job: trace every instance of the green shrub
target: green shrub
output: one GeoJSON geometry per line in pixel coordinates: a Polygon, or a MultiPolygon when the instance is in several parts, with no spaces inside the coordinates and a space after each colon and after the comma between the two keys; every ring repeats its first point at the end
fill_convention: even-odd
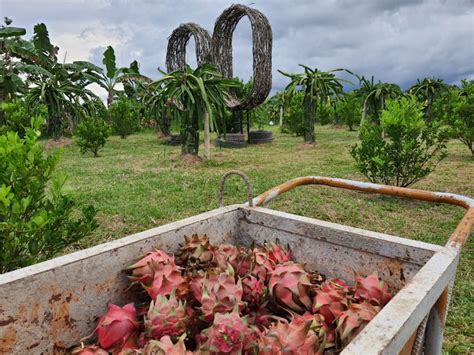
{"type": "Polygon", "coordinates": [[[47,109],[45,105],[39,105],[33,108],[29,108],[25,101],[17,98],[10,101],[0,103],[0,111],[4,111],[0,115],[0,133],[4,133],[8,131],[12,131],[17,132],[20,137],[24,137],[26,130],[30,125],[32,118],[47,115],[47,109]]]}
{"type": "Polygon", "coordinates": [[[329,103],[323,102],[318,102],[316,110],[317,110],[316,119],[316,120],[320,122],[321,125],[326,125],[332,122],[333,122],[334,116],[334,109],[329,103]]]}
{"type": "Polygon", "coordinates": [[[96,211],[92,206],[88,206],[79,211],[74,200],[63,194],[63,187],[66,180],[65,175],[54,175],[54,170],[59,158],[58,154],[46,156],[37,140],[40,135],[40,128],[43,122],[42,118],[32,119],[32,127],[26,129],[24,138],[20,137],[17,132],[10,131],[0,135],[0,273],[6,272],[46,260],[56,255],[69,245],[77,241],[92,231],[97,226],[95,219],[96,211]]]}
{"type": "Polygon", "coordinates": [[[103,120],[100,118],[86,117],[78,126],[75,133],[76,137],[76,142],[80,149],[83,154],[87,152],[87,151],[91,151],[96,158],[98,156],[98,152],[105,144],[111,132],[110,126],[103,120]]]}
{"type": "Polygon", "coordinates": [[[135,132],[139,127],[139,115],[138,108],[134,101],[125,97],[121,97],[113,102],[110,106],[108,110],[109,117],[114,133],[118,135],[122,138],[125,138],[129,135],[135,132]]]}
{"type": "Polygon", "coordinates": [[[336,110],[338,115],[342,122],[348,126],[349,130],[353,131],[353,126],[360,123],[361,115],[361,104],[359,98],[358,99],[354,93],[350,93],[345,95],[345,97],[341,100],[339,102],[336,110]]]}
{"type": "Polygon", "coordinates": [[[388,101],[386,107],[381,116],[380,125],[367,123],[360,127],[360,134],[361,144],[353,147],[351,153],[356,162],[356,168],[372,182],[405,187],[418,181],[429,174],[435,167],[439,161],[445,157],[446,151],[445,143],[447,138],[444,130],[431,126],[427,126],[424,121],[423,106],[412,97],[402,98],[398,101],[394,100],[388,101]]]}
{"type": "Polygon", "coordinates": [[[303,100],[304,96],[303,93],[295,93],[287,103],[285,108],[283,120],[283,125],[281,128],[282,133],[288,133],[295,134],[298,136],[304,136],[304,115],[303,100]]]}

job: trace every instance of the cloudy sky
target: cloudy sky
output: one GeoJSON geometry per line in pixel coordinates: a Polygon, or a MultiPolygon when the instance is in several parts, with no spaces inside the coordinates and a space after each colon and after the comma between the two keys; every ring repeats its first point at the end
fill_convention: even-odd
{"type": "MultiPolygon", "coordinates": [[[[278,90],[285,87],[287,80],[276,71],[299,71],[298,63],[326,70],[341,67],[347,68],[358,74],[384,81],[397,83],[406,89],[419,78],[430,76],[441,78],[450,83],[455,83],[464,78],[474,79],[474,0],[285,0],[248,0],[241,3],[257,8],[267,16],[273,29],[273,89],[278,90]]],[[[125,66],[137,58],[143,73],[153,78],[159,77],[156,67],[164,68],[167,39],[174,28],[185,22],[196,22],[212,33],[215,20],[224,9],[236,1],[216,0],[5,0],[0,0],[0,13],[13,19],[13,25],[29,29],[27,35],[31,37],[34,24],[41,22],[47,23],[53,43],[60,47],[60,56],[68,61],[88,60],[100,65],[105,47],[111,45],[115,48],[118,66],[125,66]]],[[[248,19],[242,18],[234,34],[234,74],[246,79],[252,75],[251,31],[248,19]]],[[[188,64],[195,65],[194,43],[188,45],[188,64]]]]}

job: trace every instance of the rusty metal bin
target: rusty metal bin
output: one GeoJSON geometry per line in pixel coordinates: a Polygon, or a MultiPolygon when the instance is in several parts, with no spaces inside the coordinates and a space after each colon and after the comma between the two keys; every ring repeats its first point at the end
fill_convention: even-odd
{"type": "Polygon", "coordinates": [[[174,254],[183,237],[194,233],[207,234],[213,243],[229,243],[249,246],[253,241],[260,242],[277,238],[291,246],[296,260],[331,277],[337,277],[353,282],[354,271],[364,276],[377,270],[380,277],[389,283],[398,293],[346,348],[342,354],[376,354],[417,353],[436,354],[441,352],[442,337],[449,299],[461,248],[470,233],[474,218],[474,200],[455,194],[438,193],[321,177],[305,177],[292,180],[253,199],[249,189],[249,200],[246,204],[223,207],[198,215],[5,274],[0,276],[0,354],[56,354],[67,353],[68,349],[94,330],[98,316],[105,312],[107,303],[125,304],[131,300],[127,279],[122,270],[146,252],[157,247],[174,254]],[[444,247],[276,211],[256,206],[265,205],[277,196],[297,186],[308,184],[319,184],[343,188],[459,205],[469,210],[444,247]]]}

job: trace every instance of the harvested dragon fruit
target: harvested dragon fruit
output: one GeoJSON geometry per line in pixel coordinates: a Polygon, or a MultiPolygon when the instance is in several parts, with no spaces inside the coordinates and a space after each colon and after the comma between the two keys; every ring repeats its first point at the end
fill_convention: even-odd
{"type": "Polygon", "coordinates": [[[109,303],[107,312],[100,317],[95,332],[97,340],[96,344],[82,344],[73,350],[74,354],[152,355],[227,354],[309,354],[340,353],[344,348],[377,314],[392,297],[387,284],[380,280],[375,273],[366,277],[355,275],[355,285],[350,285],[339,279],[328,279],[315,270],[307,270],[293,258],[290,248],[281,244],[278,240],[247,248],[224,244],[217,246],[212,244],[207,236],[194,235],[186,238],[174,256],[159,250],[149,252],[127,269],[129,279],[133,287],[130,292],[137,290],[136,304],[131,303],[121,307],[109,303]]]}

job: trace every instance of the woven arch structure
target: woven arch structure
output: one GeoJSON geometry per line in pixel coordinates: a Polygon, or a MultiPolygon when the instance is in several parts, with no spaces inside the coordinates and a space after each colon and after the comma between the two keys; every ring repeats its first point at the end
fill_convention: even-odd
{"type": "Polygon", "coordinates": [[[168,41],[166,60],[167,71],[169,72],[184,68],[186,63],[186,47],[191,36],[194,38],[196,46],[196,57],[198,65],[211,62],[211,49],[212,39],[208,31],[197,24],[193,23],[186,23],[181,25],[173,31],[168,41]]]}
{"type": "Polygon", "coordinates": [[[263,102],[271,91],[272,77],[272,31],[268,19],[258,10],[242,5],[232,5],[223,12],[216,21],[214,28],[212,39],[212,60],[224,77],[229,78],[233,77],[232,39],[234,30],[242,17],[247,16],[251,24],[252,29],[253,47],[253,86],[249,96],[240,101],[234,96],[227,105],[233,110],[248,110],[254,108],[263,102]]]}
{"type": "Polygon", "coordinates": [[[249,95],[241,101],[235,96],[231,96],[227,104],[234,111],[249,110],[264,102],[271,90],[272,78],[272,31],[268,19],[259,11],[243,5],[232,5],[223,12],[216,21],[212,37],[207,30],[194,23],[182,24],[172,32],[168,42],[166,64],[168,72],[184,68],[186,63],[186,46],[191,36],[195,38],[197,64],[210,63],[216,65],[219,70],[225,78],[233,78],[232,38],[234,30],[242,17],[247,16],[251,24],[253,44],[253,86],[249,95]]]}

